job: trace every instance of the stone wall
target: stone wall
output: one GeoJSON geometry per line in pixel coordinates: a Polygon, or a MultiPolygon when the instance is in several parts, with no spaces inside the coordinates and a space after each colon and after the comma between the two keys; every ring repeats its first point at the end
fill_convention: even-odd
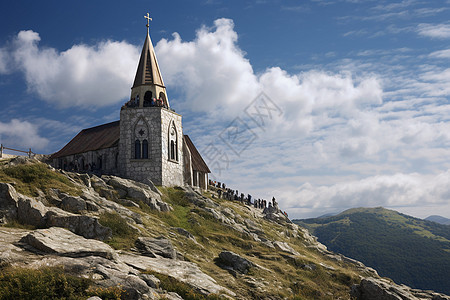
{"type": "Polygon", "coordinates": [[[90,151],[83,153],[53,159],[52,163],[54,167],[71,171],[91,171],[98,172],[104,174],[118,174],[119,164],[118,146],[114,147],[102,149],[94,151],[90,151]]]}
{"type": "Polygon", "coordinates": [[[121,176],[143,182],[148,178],[156,185],[173,186],[183,186],[182,141],[182,135],[181,116],[170,110],[159,107],[145,107],[141,108],[133,107],[126,107],[121,110],[120,119],[119,165],[119,172],[121,176]],[[178,161],[174,160],[169,160],[169,127],[173,123],[177,129],[178,143],[178,161]],[[148,159],[135,159],[135,140],[145,137],[148,141],[148,159]]]}

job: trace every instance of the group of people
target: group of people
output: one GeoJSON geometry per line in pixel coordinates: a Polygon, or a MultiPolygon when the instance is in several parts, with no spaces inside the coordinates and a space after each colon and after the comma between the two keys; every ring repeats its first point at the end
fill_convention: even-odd
{"type": "MultiPolygon", "coordinates": [[[[150,100],[144,100],[143,105],[145,107],[161,107],[168,108],[167,102],[162,99],[151,98],[150,100]]],[[[133,98],[128,101],[124,106],[129,107],[139,107],[140,103],[139,96],[135,97],[137,98],[133,98]]]]}
{"type": "Polygon", "coordinates": [[[239,191],[228,188],[225,183],[209,180],[209,185],[215,187],[217,190],[218,198],[229,200],[239,201],[241,203],[254,206],[254,208],[263,209],[263,210],[267,207],[271,208],[272,207],[279,207],[274,196],[271,202],[263,199],[253,199],[252,203],[252,197],[249,193],[245,198],[244,192],[239,194],[239,191]]]}

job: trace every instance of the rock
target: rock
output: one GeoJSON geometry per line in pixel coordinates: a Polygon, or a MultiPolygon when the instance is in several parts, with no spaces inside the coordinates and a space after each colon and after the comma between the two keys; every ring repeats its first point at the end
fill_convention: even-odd
{"type": "Polygon", "coordinates": [[[42,228],[46,226],[46,217],[47,209],[42,202],[36,200],[32,198],[21,196],[18,202],[17,217],[19,222],[37,227],[42,228]]]}
{"type": "Polygon", "coordinates": [[[183,236],[184,236],[189,239],[196,241],[195,237],[188,231],[182,228],[176,227],[174,227],[170,228],[176,231],[183,236]]]}
{"type": "Polygon", "coordinates": [[[0,209],[5,207],[9,207],[12,206],[17,207],[18,204],[17,204],[19,196],[15,189],[12,185],[8,183],[4,183],[0,182],[0,209]]]}
{"type": "Polygon", "coordinates": [[[86,239],[71,232],[65,229],[56,227],[45,229],[41,229],[33,231],[24,236],[20,241],[21,242],[31,246],[36,249],[45,253],[49,253],[64,256],[73,257],[96,256],[112,259],[117,257],[113,249],[108,245],[99,241],[90,239],[86,239]]]}
{"type": "Polygon", "coordinates": [[[139,274],[139,277],[146,282],[146,284],[150,287],[155,289],[159,288],[160,281],[156,276],[148,274],[139,274]]]}
{"type": "Polygon", "coordinates": [[[139,237],[136,242],[136,246],[140,251],[143,255],[151,257],[158,257],[155,255],[158,255],[166,258],[175,259],[177,258],[177,252],[174,248],[170,240],[163,237],[155,238],[139,237]]]}
{"type": "Polygon", "coordinates": [[[287,243],[286,242],[274,241],[273,244],[275,247],[276,248],[282,251],[289,253],[293,255],[301,255],[296,251],[287,243]]]}
{"type": "Polygon", "coordinates": [[[71,196],[66,194],[65,193],[63,199],[62,197],[61,208],[64,210],[75,213],[80,213],[87,210],[87,205],[85,200],[84,200],[80,197],[71,196]]]}
{"type": "Polygon", "coordinates": [[[413,300],[426,299],[441,299],[450,300],[450,297],[442,294],[429,291],[425,291],[414,289],[404,285],[398,285],[385,279],[369,277],[362,279],[360,285],[353,285],[351,289],[350,296],[358,300],[404,300],[409,299],[413,300]]]}
{"type": "Polygon", "coordinates": [[[225,267],[229,267],[234,270],[238,271],[239,273],[246,274],[249,270],[251,268],[256,266],[255,264],[233,252],[229,251],[222,251],[219,255],[220,263],[224,265],[225,267]]]}
{"type": "Polygon", "coordinates": [[[122,198],[126,196],[137,200],[142,201],[153,209],[160,211],[170,211],[171,209],[170,205],[163,201],[161,199],[160,193],[154,192],[149,185],[143,183],[114,176],[102,176],[106,183],[113,187],[119,194],[122,198]],[[126,192],[126,194],[123,193],[126,192]]]}
{"type": "Polygon", "coordinates": [[[89,239],[98,239],[103,240],[111,237],[112,233],[111,229],[100,224],[97,218],[84,215],[80,215],[62,214],[55,209],[53,209],[46,214],[47,220],[46,227],[62,227],[68,229],[74,233],[82,236],[89,239]]]}
{"type": "Polygon", "coordinates": [[[0,183],[0,215],[1,223],[6,223],[11,220],[15,219],[17,216],[17,209],[19,196],[15,189],[11,184],[5,183],[0,183]]]}
{"type": "Polygon", "coordinates": [[[133,267],[139,270],[151,270],[166,275],[170,276],[193,287],[202,294],[207,295],[212,293],[219,294],[224,292],[235,297],[235,293],[217,284],[215,280],[201,271],[199,267],[195,263],[170,259],[164,258],[153,258],[127,254],[119,254],[120,260],[133,267]]]}
{"type": "Polygon", "coordinates": [[[307,270],[312,271],[316,270],[317,266],[314,264],[302,264],[300,267],[303,269],[307,270]]]}

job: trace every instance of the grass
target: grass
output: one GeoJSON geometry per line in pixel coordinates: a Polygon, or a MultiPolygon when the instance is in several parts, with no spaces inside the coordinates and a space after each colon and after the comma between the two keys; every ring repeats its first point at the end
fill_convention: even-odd
{"type": "Polygon", "coordinates": [[[22,194],[34,197],[39,195],[38,190],[45,192],[52,188],[57,189],[63,192],[73,195],[80,195],[81,192],[68,178],[61,174],[53,171],[46,165],[42,163],[37,162],[30,164],[25,164],[14,166],[0,168],[0,182],[4,182],[13,183],[17,191],[22,194]]]}
{"type": "Polygon", "coordinates": [[[104,226],[109,227],[112,231],[112,236],[108,241],[104,241],[112,247],[117,250],[129,250],[134,244],[137,238],[138,234],[137,230],[131,227],[126,221],[123,217],[116,213],[102,213],[99,218],[99,223],[104,226]]]}
{"type": "Polygon", "coordinates": [[[0,270],[0,299],[65,299],[85,299],[91,296],[98,296],[104,299],[120,299],[121,295],[123,291],[119,287],[103,288],[92,287],[93,282],[91,279],[81,278],[66,274],[63,268],[59,267],[46,267],[39,269],[32,269],[8,267],[0,270]]]}

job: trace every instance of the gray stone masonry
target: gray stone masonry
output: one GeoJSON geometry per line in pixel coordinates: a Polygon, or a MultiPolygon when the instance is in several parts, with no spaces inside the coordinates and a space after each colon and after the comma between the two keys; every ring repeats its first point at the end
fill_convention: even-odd
{"type": "Polygon", "coordinates": [[[148,178],[156,185],[173,186],[183,186],[183,180],[182,130],[181,115],[170,110],[160,107],[145,107],[141,108],[133,107],[125,107],[121,110],[120,117],[120,130],[119,153],[118,166],[120,175],[141,182],[148,178]],[[148,141],[148,158],[144,159],[135,159],[135,140],[144,141],[148,141]],[[170,159],[169,152],[171,131],[172,123],[175,127],[176,147],[177,155],[174,156],[178,159],[170,159]]]}

